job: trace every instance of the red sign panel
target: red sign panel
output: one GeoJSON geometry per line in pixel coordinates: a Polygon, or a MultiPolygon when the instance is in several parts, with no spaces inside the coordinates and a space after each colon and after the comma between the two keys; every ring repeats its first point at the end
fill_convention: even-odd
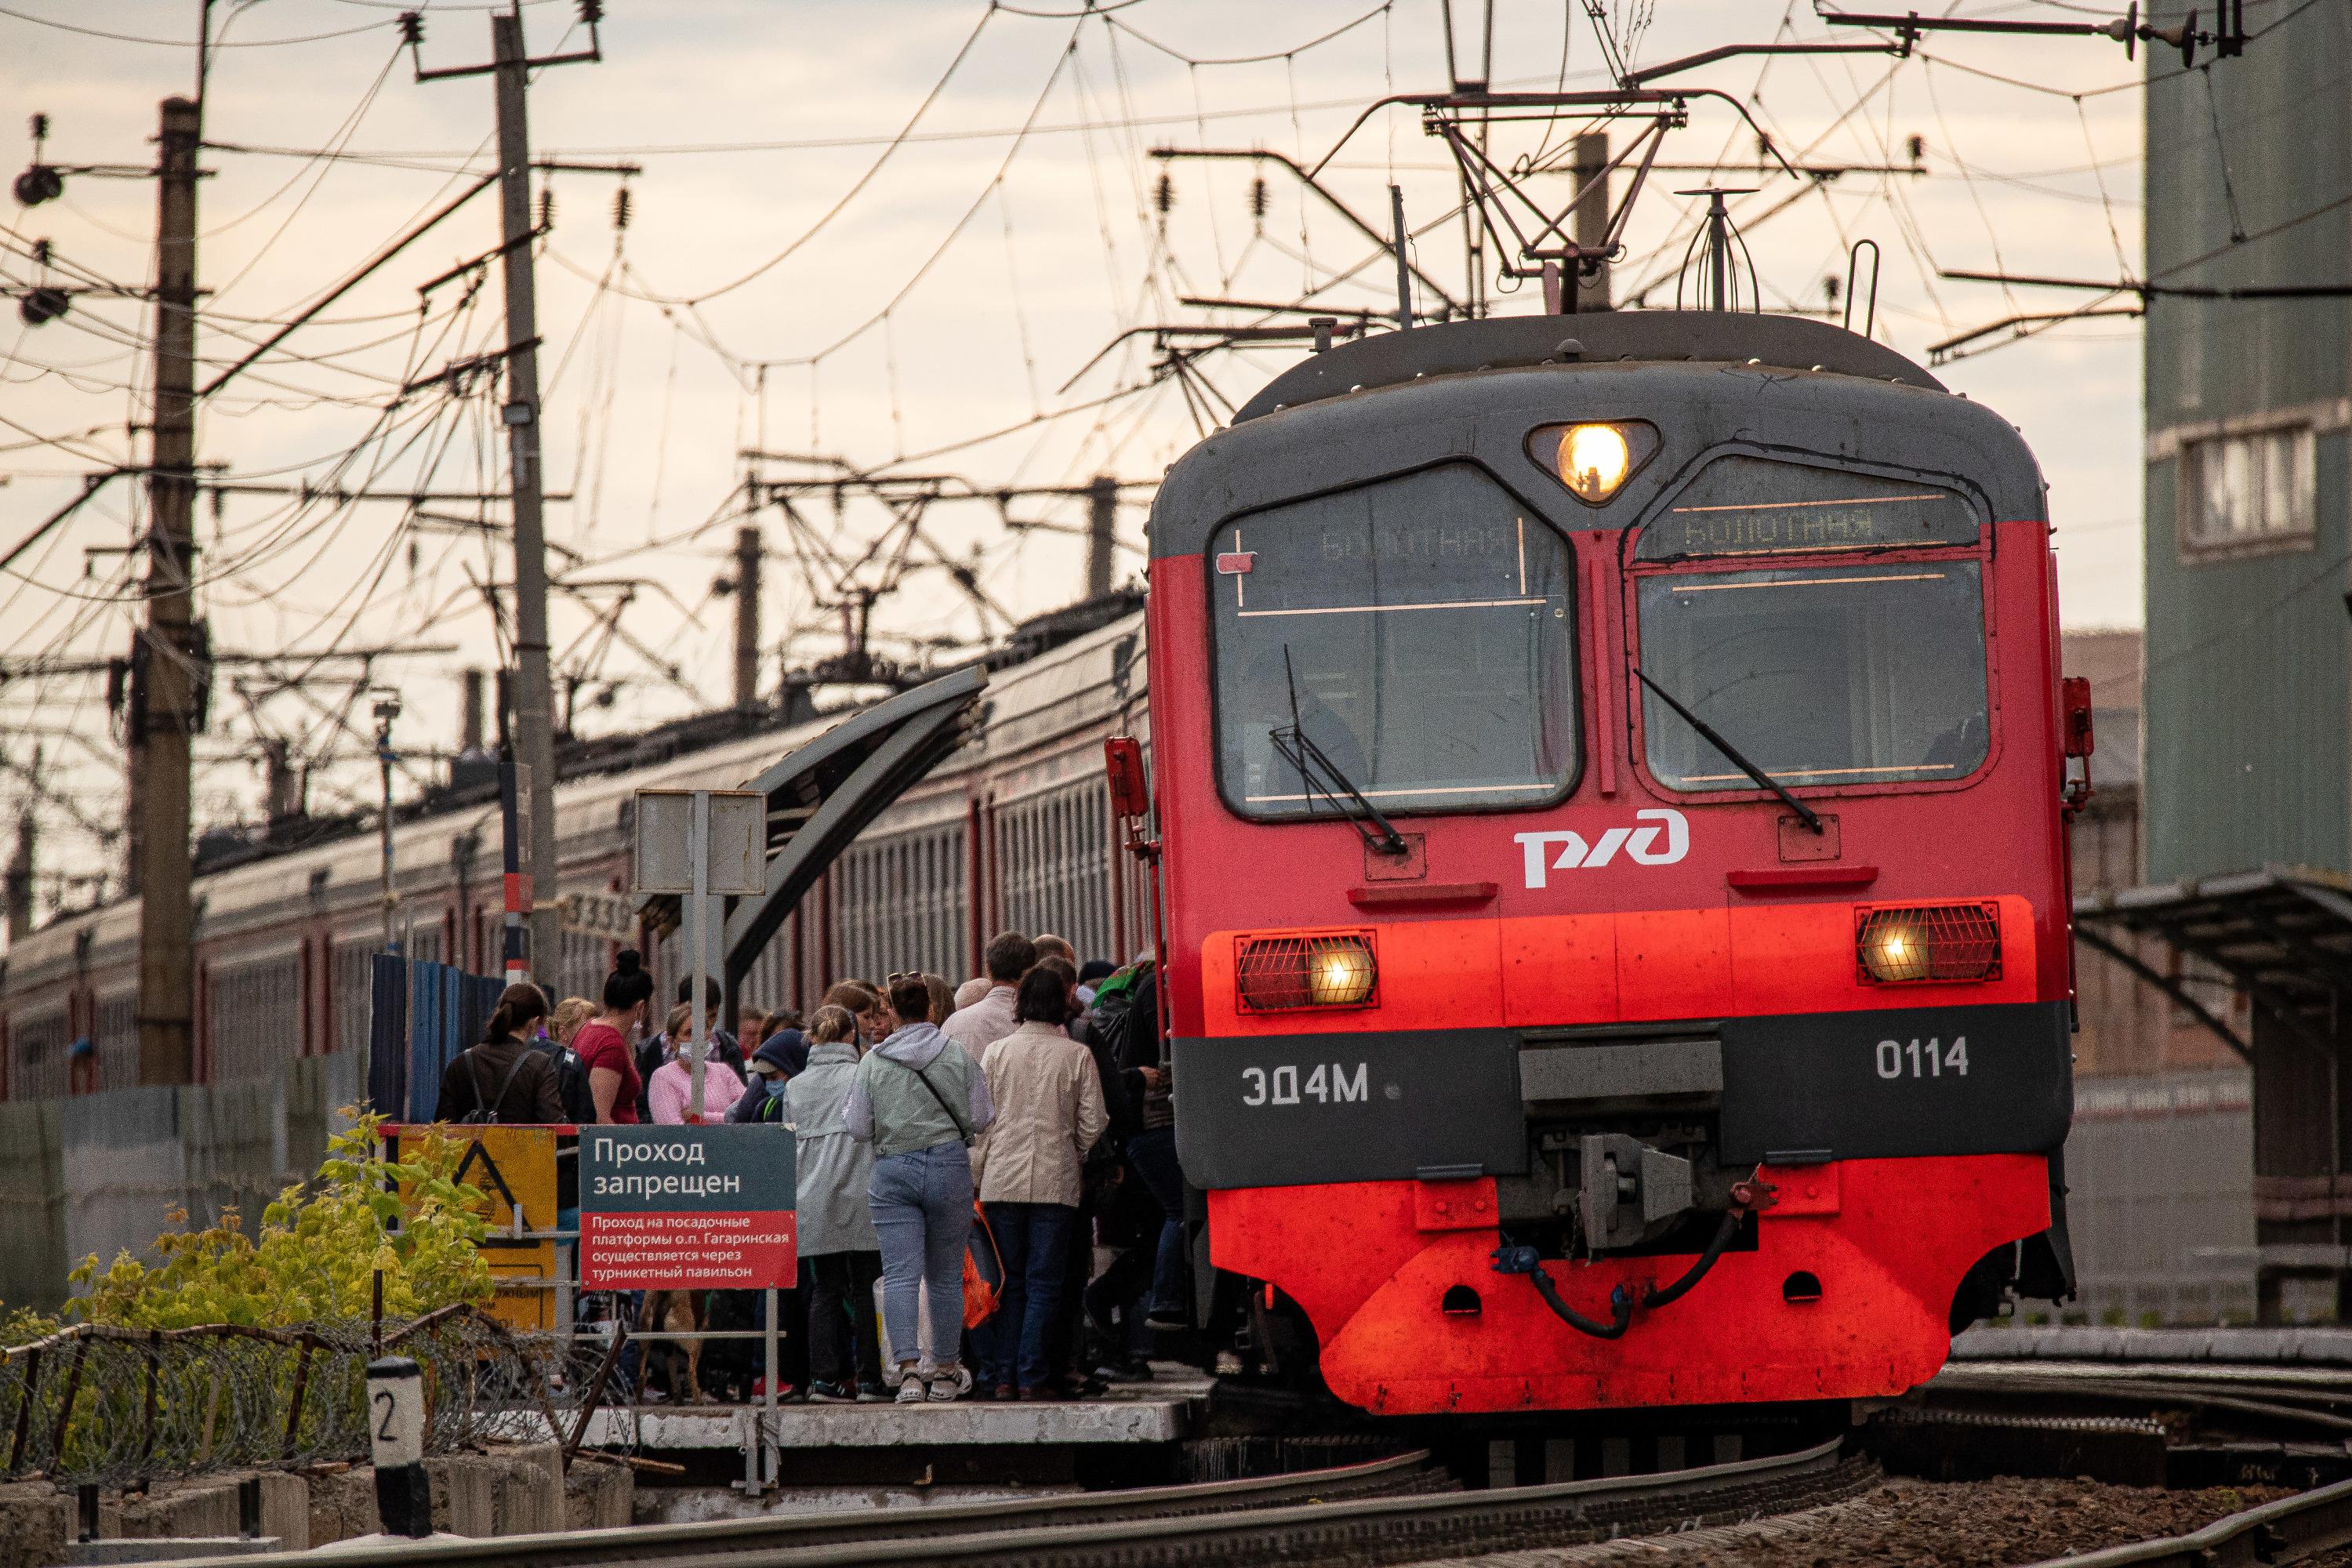
{"type": "Polygon", "coordinates": [[[591,1289],[792,1289],[796,1278],[796,1214],[787,1211],[583,1213],[582,1218],[582,1262],[583,1283],[591,1289]]]}

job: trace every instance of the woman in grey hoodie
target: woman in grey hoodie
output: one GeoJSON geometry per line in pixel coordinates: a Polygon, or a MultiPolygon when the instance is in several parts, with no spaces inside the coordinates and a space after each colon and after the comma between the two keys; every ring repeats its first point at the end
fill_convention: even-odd
{"type": "Polygon", "coordinates": [[[885,1325],[902,1374],[898,1402],[951,1401],[969,1392],[974,1379],[961,1361],[963,1260],[972,1223],[974,1191],[969,1145],[993,1121],[995,1111],[984,1078],[971,1058],[929,1020],[932,1002],[921,975],[895,979],[887,999],[900,1026],[858,1062],[844,1111],[849,1135],[872,1145],[876,1160],[868,1193],[883,1261],[885,1325]],[[930,1312],[929,1373],[918,1372],[919,1296],[927,1282],[930,1312]]]}

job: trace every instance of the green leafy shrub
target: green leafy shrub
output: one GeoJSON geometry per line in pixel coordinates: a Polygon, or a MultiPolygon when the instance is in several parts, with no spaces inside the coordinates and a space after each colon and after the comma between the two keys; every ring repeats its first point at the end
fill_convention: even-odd
{"type": "Polygon", "coordinates": [[[363,1319],[372,1315],[373,1274],[383,1271],[384,1317],[411,1318],[457,1302],[486,1303],[492,1294],[491,1276],[478,1245],[487,1235],[485,1194],[454,1179],[465,1146],[436,1135],[400,1162],[384,1158],[378,1131],[383,1118],[370,1113],[336,1137],[314,1183],[289,1186],[263,1210],[258,1235],[247,1236],[241,1215],[231,1208],[216,1225],[191,1230],[182,1210],[154,1245],[162,1261],[151,1267],[123,1252],[103,1269],[92,1254],[69,1277],[84,1290],[66,1309],[69,1316],[92,1322],[146,1330],[223,1323],[267,1328],[363,1319]]]}

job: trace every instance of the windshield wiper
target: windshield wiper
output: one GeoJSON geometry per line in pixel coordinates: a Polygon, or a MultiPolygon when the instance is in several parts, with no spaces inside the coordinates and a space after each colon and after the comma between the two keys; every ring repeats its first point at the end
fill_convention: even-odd
{"type": "Polygon", "coordinates": [[[1292,718],[1290,725],[1269,728],[1269,739],[1277,752],[1297,771],[1308,795],[1319,794],[1341,810],[1370,850],[1399,858],[1410,853],[1404,837],[1304,731],[1299,719],[1297,695],[1287,644],[1284,650],[1292,718]],[[1380,829],[1376,835],[1366,820],[1380,829]]]}
{"type": "Polygon", "coordinates": [[[1633,672],[1641,682],[1670,706],[1695,731],[1759,785],[1769,790],[1796,813],[1809,829],[1819,836],[1826,831],[1820,815],[1795,796],[1786,786],[1745,756],[1724,737],[1636,666],[1633,672]]]}

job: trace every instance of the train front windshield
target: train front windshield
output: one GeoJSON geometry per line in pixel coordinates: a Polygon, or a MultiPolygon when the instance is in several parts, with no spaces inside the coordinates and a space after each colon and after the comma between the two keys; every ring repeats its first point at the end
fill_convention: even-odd
{"type": "MultiPolygon", "coordinates": [[[[1642,668],[1774,778],[1794,785],[1881,784],[1963,779],[1983,763],[1988,751],[1986,637],[1978,510],[1963,496],[1937,487],[1750,458],[1719,458],[1646,527],[1634,550],[1642,668]],[[1771,558],[1801,555],[1807,565],[1770,565],[1771,558]]],[[[1754,789],[1754,782],[1654,694],[1644,690],[1646,759],[1652,773],[1669,788],[1696,792],[1754,789]]]]}
{"type": "Polygon", "coordinates": [[[1213,584],[1219,767],[1227,801],[1246,817],[1274,819],[1336,813],[1323,780],[1306,777],[1276,738],[1294,726],[1363,795],[1387,813],[1526,807],[1558,799],[1571,784],[1578,761],[1570,558],[1564,542],[1480,469],[1456,463],[1249,515],[1220,528],[1213,542],[1213,584]]]}

